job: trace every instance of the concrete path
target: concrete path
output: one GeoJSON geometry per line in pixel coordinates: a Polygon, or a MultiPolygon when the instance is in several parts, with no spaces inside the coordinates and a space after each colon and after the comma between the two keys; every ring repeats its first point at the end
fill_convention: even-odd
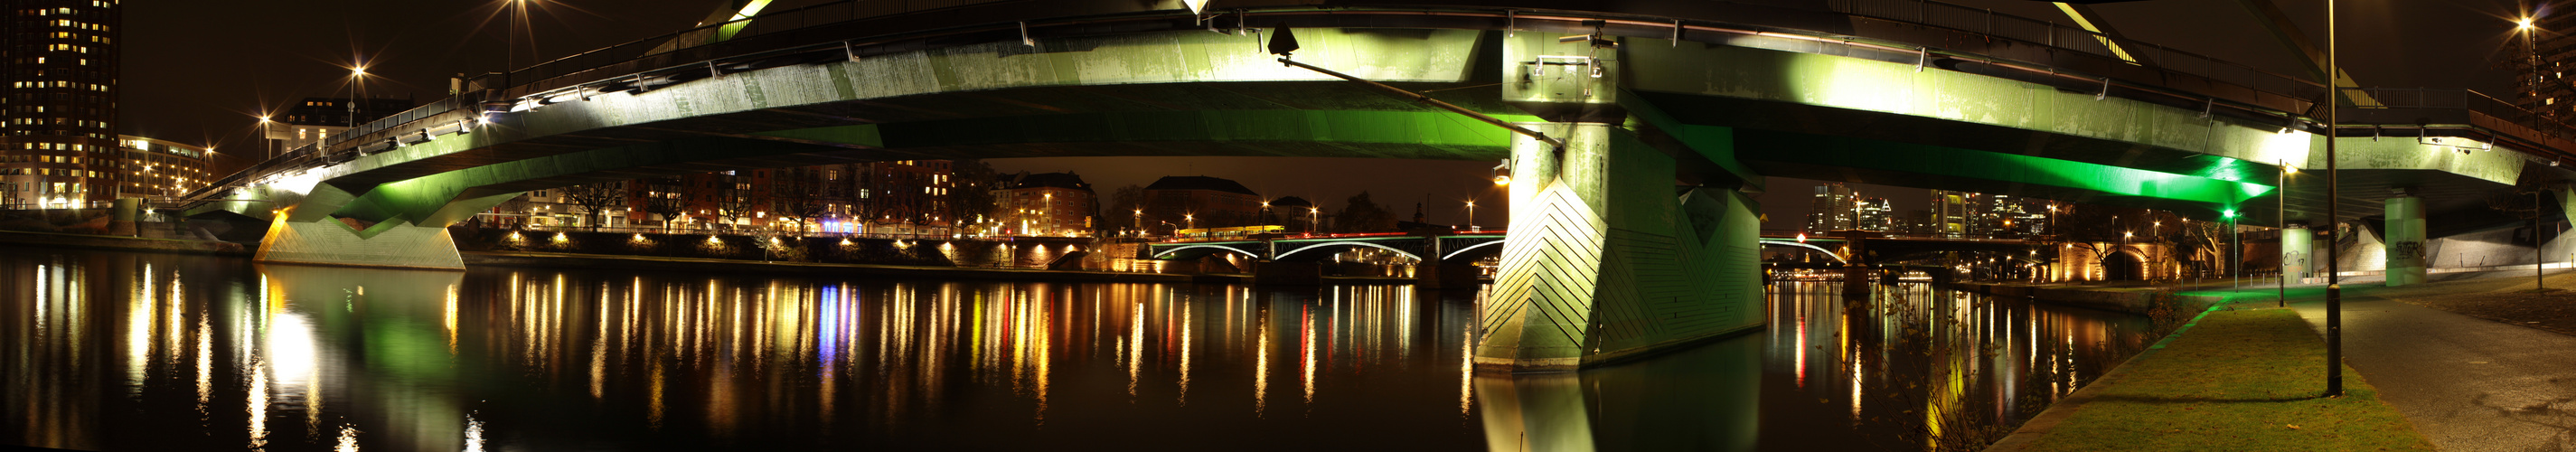
{"type": "MultiPolygon", "coordinates": [[[[2448,451],[2576,451],[2576,337],[2511,325],[2408,304],[2397,300],[2450,287],[2446,293],[2495,290],[2468,281],[2396,289],[2358,288],[2345,291],[2343,307],[2343,352],[2347,363],[2381,391],[2380,398],[2394,406],[2439,448],[2448,451]]],[[[2323,298],[2294,293],[2292,307],[2322,333],[2325,317],[2323,298]]]]}

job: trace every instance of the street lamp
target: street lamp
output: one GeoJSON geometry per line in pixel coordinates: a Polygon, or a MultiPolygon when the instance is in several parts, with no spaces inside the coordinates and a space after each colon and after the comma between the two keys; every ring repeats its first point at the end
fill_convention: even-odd
{"type": "Polygon", "coordinates": [[[263,152],[263,160],[274,157],[274,143],[268,137],[272,125],[269,116],[265,113],[257,117],[260,131],[260,140],[264,143],[263,152]]]}
{"type": "Polygon", "coordinates": [[[352,96],[348,101],[350,131],[343,132],[344,134],[355,132],[358,120],[357,105],[364,77],[367,75],[364,64],[359,64],[352,68],[351,83],[351,90],[352,96]]]}
{"type": "MultiPolygon", "coordinates": [[[[2529,16],[2524,16],[2516,20],[2516,30],[2520,32],[2524,38],[2529,57],[2530,73],[2531,78],[2526,99],[2538,99],[2540,89],[2543,82],[2539,66],[2540,64],[2534,34],[2536,30],[2536,18],[2529,16]]],[[[2533,105],[2537,111],[2537,105],[2533,105]]]]}
{"type": "Polygon", "coordinates": [[[1318,228],[1320,207],[1310,207],[1310,213],[1309,234],[1316,232],[1318,228]]]}
{"type": "Polygon", "coordinates": [[[1471,232],[1481,232],[1480,228],[1476,227],[1473,221],[1475,203],[1473,200],[1469,200],[1464,203],[1468,213],[1467,218],[1467,222],[1470,227],[1471,232]]]}
{"type": "MultiPolygon", "coordinates": [[[[2326,317],[2327,355],[2325,361],[2326,381],[2323,396],[2334,397],[2343,395],[2341,376],[2342,354],[2340,345],[2341,302],[2338,269],[2331,234],[2339,223],[2339,174],[2336,156],[2339,133],[2340,83],[2329,76],[2329,89],[2325,100],[2327,119],[2325,127],[2327,131],[2326,146],[2328,190],[2326,215],[2330,237],[2326,262],[2328,283],[2326,317]]],[[[2336,37],[2335,0],[2326,0],[2327,38],[2326,67],[2330,72],[2339,67],[2336,37]]]]}
{"type": "Polygon", "coordinates": [[[1188,226],[1184,229],[1196,229],[1194,221],[1194,214],[1189,214],[1185,213],[1185,226],[1188,226]]]}
{"type": "Polygon", "coordinates": [[[525,26],[526,14],[526,3],[530,0],[505,0],[508,4],[510,19],[508,28],[505,32],[505,62],[502,68],[505,75],[514,69],[516,40],[520,28],[525,26]]]}

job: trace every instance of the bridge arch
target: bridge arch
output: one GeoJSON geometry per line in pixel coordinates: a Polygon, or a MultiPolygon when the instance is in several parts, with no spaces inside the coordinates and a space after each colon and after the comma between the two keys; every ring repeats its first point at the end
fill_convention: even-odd
{"type": "Polygon", "coordinates": [[[1500,253],[1505,240],[1494,240],[1452,250],[1441,256],[1440,261],[1447,262],[1458,260],[1462,256],[1467,256],[1470,251],[1475,251],[1474,258],[1481,258],[1488,255],[1496,255],[1500,253]]]}
{"type": "Polygon", "coordinates": [[[1179,259],[1192,259],[1209,255],[1230,252],[1250,258],[1260,258],[1257,254],[1244,250],[1222,245],[1189,245],[1165,250],[1155,255],[1156,259],[1174,260],[1179,259]]]}
{"type": "Polygon", "coordinates": [[[1273,260],[1285,260],[1291,256],[1299,254],[1304,251],[1328,248],[1361,247],[1375,248],[1393,252],[1418,262],[1427,262],[1420,255],[1404,250],[1379,244],[1356,241],[1333,241],[1331,242],[1309,243],[1295,249],[1283,252],[1279,255],[1274,257],[1273,260]]]}
{"type": "Polygon", "coordinates": [[[1828,249],[1811,244],[1800,242],[1765,240],[1761,240],[1760,244],[1764,246],[1779,246],[1796,247],[1810,249],[1827,256],[1832,257],[1839,263],[1849,264],[1847,260],[1838,254],[1828,249]]]}
{"type": "Polygon", "coordinates": [[[2149,259],[2145,251],[2133,245],[2124,245],[2113,248],[2110,252],[2098,256],[2098,264],[2102,270],[2103,279],[2117,281],[2145,280],[2153,270],[2148,267],[2149,259]]]}

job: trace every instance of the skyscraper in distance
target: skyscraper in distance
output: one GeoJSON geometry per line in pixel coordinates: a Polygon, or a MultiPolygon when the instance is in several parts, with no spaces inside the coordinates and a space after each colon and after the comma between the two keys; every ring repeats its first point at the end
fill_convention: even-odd
{"type": "Polygon", "coordinates": [[[1847,185],[1840,183],[1826,183],[1815,187],[1806,229],[1810,232],[1820,232],[1853,229],[1855,220],[1854,192],[1847,185]]]}

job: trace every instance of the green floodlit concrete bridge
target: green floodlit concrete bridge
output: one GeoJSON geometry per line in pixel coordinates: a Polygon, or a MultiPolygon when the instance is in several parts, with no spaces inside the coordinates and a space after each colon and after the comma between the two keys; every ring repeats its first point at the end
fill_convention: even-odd
{"type": "Polygon", "coordinates": [[[1749,196],[1770,176],[1852,181],[2159,208],[2206,220],[2234,210],[2253,224],[2323,224],[2360,219],[2391,205],[2389,241],[2423,240],[2426,209],[2466,212],[2486,190],[2564,173],[2548,165],[2575,150],[2560,127],[2517,124],[2510,107],[2467,92],[2379,92],[2340,129],[2316,125],[2323,85],[2155,46],[1978,10],[1907,0],[1835,0],[1803,6],[1484,0],[1437,6],[1356,1],[1226,1],[1199,15],[1175,1],[1038,0],[970,1],[915,12],[900,2],[837,2],[785,11],[750,11],[767,2],[736,2],[750,17],[478,78],[461,94],[279,157],[190,196],[187,213],[268,221],[259,261],[459,269],[462,265],[444,228],[527,190],[661,175],[898,159],[1198,155],[1507,160],[1514,215],[1484,316],[1478,363],[1517,370],[1571,369],[1761,326],[1757,207],[1749,196]],[[1543,132],[1553,144],[1277,62],[1262,46],[1283,27],[1295,28],[1296,60],[1419,92],[1543,132]],[[2285,216],[2262,207],[2284,199],[2272,182],[2280,163],[2319,168],[2328,129],[2343,148],[2345,218],[2327,219],[2321,178],[2293,178],[2285,216]],[[360,231],[336,219],[375,222],[360,231]]]}

